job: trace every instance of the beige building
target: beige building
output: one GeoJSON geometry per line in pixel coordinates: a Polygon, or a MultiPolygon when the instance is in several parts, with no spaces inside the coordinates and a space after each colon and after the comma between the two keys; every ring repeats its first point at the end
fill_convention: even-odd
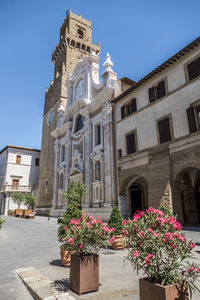
{"type": "MultiPolygon", "coordinates": [[[[13,201],[12,197],[13,193],[17,192],[24,193],[34,193],[37,198],[38,194],[38,188],[39,170],[40,154],[40,150],[22,147],[8,145],[0,151],[0,214],[4,214],[7,215],[9,209],[13,210],[18,208],[18,205],[13,201]]],[[[26,208],[25,204],[21,204],[20,208],[26,208]]]]}
{"type": "Polygon", "coordinates": [[[117,185],[117,194],[119,207],[125,217],[130,217],[137,209],[144,209],[150,206],[157,207],[162,204],[168,206],[178,217],[183,223],[200,223],[200,38],[198,38],[139,81],[126,91],[112,101],[114,110],[116,161],[117,185]]]}
{"type": "Polygon", "coordinates": [[[43,119],[42,141],[41,152],[41,160],[39,178],[39,200],[37,204],[37,212],[40,214],[46,214],[53,204],[54,169],[54,162],[55,158],[54,149],[54,139],[51,135],[51,132],[55,129],[57,124],[58,109],[61,102],[65,108],[67,101],[67,88],[65,84],[68,75],[73,71],[76,64],[83,56],[88,55],[94,50],[97,55],[100,51],[100,45],[94,45],[92,42],[92,32],[91,21],[86,20],[80,16],[75,15],[70,9],[63,24],[60,29],[60,40],[56,47],[55,51],[52,52],[52,61],[54,65],[54,80],[51,81],[50,87],[46,89],[45,98],[45,103],[43,119]]]}

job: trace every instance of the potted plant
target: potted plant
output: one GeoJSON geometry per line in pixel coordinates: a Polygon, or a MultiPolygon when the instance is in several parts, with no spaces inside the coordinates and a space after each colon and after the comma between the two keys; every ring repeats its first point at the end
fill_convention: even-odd
{"type": "Polygon", "coordinates": [[[151,207],[145,211],[139,211],[135,213],[132,220],[124,220],[123,223],[124,227],[122,231],[127,240],[128,248],[128,253],[127,258],[133,266],[133,270],[142,270],[147,277],[139,280],[140,299],[145,300],[149,299],[160,300],[166,299],[169,300],[180,299],[184,300],[189,299],[189,292],[191,296],[193,288],[199,290],[195,285],[195,281],[200,274],[200,267],[198,264],[190,262],[186,259],[191,257],[191,252],[195,245],[192,241],[187,241],[183,233],[181,224],[177,222],[176,218],[160,210],[151,207]]]}
{"type": "MultiPolygon", "coordinates": [[[[77,183],[71,182],[68,187],[67,191],[64,194],[68,201],[68,204],[67,209],[62,218],[59,224],[58,233],[58,241],[62,242],[62,240],[65,236],[65,232],[64,227],[69,226],[70,224],[70,220],[73,219],[78,219],[80,218],[82,214],[81,207],[81,202],[84,197],[86,193],[86,190],[85,185],[79,182],[77,183]]],[[[63,266],[68,267],[70,267],[70,263],[71,257],[70,251],[67,248],[65,244],[65,248],[62,244],[60,250],[61,259],[63,266]]]]}
{"type": "Polygon", "coordinates": [[[107,225],[101,221],[99,217],[95,218],[89,215],[85,216],[81,216],[79,220],[72,219],[69,226],[65,226],[65,237],[63,238],[64,246],[73,253],[71,256],[70,279],[70,288],[80,295],[87,292],[95,291],[99,289],[99,254],[100,248],[105,247],[110,243],[112,243],[112,237],[109,241],[109,238],[113,229],[109,229],[107,225]]]}
{"type": "Polygon", "coordinates": [[[112,244],[112,248],[115,250],[119,250],[124,249],[124,239],[122,234],[122,230],[123,226],[122,223],[123,219],[120,211],[118,207],[114,206],[116,207],[113,207],[111,214],[109,219],[108,224],[110,228],[114,228],[116,230],[112,233],[114,234],[113,240],[114,239],[112,244]]]}
{"type": "Polygon", "coordinates": [[[5,221],[3,219],[2,220],[0,216],[0,230],[2,225],[5,221]]]}

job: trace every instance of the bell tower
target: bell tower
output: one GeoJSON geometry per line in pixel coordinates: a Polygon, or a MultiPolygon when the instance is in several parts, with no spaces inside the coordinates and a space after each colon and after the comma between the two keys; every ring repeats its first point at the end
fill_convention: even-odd
{"type": "Polygon", "coordinates": [[[72,73],[77,63],[83,56],[88,55],[94,50],[97,55],[100,51],[100,43],[96,45],[92,43],[92,30],[91,21],[83,18],[73,13],[69,10],[63,24],[60,29],[60,37],[59,44],[56,45],[56,49],[52,53],[52,61],[54,65],[54,80],[51,80],[50,87],[46,88],[45,97],[45,102],[43,118],[42,140],[40,162],[39,185],[39,197],[37,205],[37,213],[41,215],[47,214],[51,208],[53,196],[54,170],[54,140],[50,133],[56,128],[56,126],[59,107],[62,101],[63,106],[66,107],[67,101],[67,89],[65,83],[67,76],[72,73]]]}

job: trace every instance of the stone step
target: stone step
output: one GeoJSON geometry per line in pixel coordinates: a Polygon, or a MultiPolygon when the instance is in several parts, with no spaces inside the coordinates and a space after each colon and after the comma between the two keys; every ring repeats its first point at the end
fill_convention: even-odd
{"type": "Polygon", "coordinates": [[[75,300],[74,296],[73,298],[69,293],[59,293],[55,288],[52,281],[47,277],[36,269],[32,267],[28,267],[26,268],[22,268],[15,270],[18,275],[32,296],[35,300],[75,300]]]}

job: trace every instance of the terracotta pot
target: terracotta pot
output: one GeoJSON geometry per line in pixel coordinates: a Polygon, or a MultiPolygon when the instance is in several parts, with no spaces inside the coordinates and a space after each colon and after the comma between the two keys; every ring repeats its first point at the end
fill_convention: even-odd
{"type": "Polygon", "coordinates": [[[61,247],[60,248],[61,261],[63,265],[63,266],[68,267],[70,267],[71,256],[70,251],[66,250],[61,247]]]}
{"type": "Polygon", "coordinates": [[[120,250],[125,248],[124,239],[122,235],[116,235],[115,237],[114,235],[115,239],[112,244],[112,249],[116,250],[120,250]]]}
{"type": "Polygon", "coordinates": [[[139,279],[140,300],[189,300],[188,291],[187,287],[185,284],[182,291],[179,291],[178,286],[180,285],[175,285],[163,286],[159,284],[150,282],[147,278],[143,278],[145,279],[139,279]]]}
{"type": "Polygon", "coordinates": [[[71,258],[70,277],[70,288],[74,291],[80,295],[83,293],[85,293],[93,291],[97,291],[99,288],[99,255],[78,256],[74,254],[71,254],[71,258]]]}

